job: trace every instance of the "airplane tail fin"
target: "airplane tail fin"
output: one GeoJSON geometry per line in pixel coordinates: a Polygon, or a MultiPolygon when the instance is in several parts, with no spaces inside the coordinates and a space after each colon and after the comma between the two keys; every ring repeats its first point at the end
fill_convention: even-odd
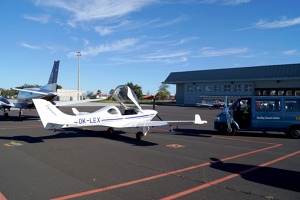
{"type": "Polygon", "coordinates": [[[199,114],[196,114],[195,117],[195,124],[203,124],[207,123],[207,121],[201,120],[201,118],[199,114]]]}
{"type": "Polygon", "coordinates": [[[33,101],[34,103],[41,120],[43,124],[44,128],[48,129],[52,129],[61,128],[70,121],[71,117],[73,119],[74,116],[68,115],[62,112],[57,108],[50,102],[43,99],[33,99],[33,101]]]}
{"type": "Polygon", "coordinates": [[[48,82],[49,83],[41,88],[49,90],[55,92],[56,92],[57,82],[59,67],[59,65],[60,61],[58,60],[59,61],[54,61],[53,67],[48,81],[48,82]]]}

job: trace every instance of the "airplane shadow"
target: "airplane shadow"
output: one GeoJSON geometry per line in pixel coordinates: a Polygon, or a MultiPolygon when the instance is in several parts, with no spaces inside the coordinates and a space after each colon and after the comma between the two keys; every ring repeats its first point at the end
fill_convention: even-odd
{"type": "Polygon", "coordinates": [[[39,120],[39,116],[38,116],[22,115],[21,117],[17,116],[9,116],[9,120],[7,120],[3,117],[4,116],[0,117],[0,121],[8,121],[13,122],[28,121],[34,121],[39,120]]]}
{"type": "MultiPolygon", "coordinates": [[[[226,136],[226,134],[220,132],[215,130],[208,130],[190,129],[181,129],[183,128],[175,129],[174,127],[173,132],[174,134],[179,135],[191,136],[206,137],[212,137],[213,135],[226,136]]],[[[241,131],[236,133],[235,136],[230,136],[233,137],[237,136],[240,137],[250,137],[257,138],[255,137],[266,138],[273,138],[290,139],[294,139],[281,132],[269,132],[265,133],[261,132],[245,132],[241,131]]]]}
{"type": "Polygon", "coordinates": [[[218,159],[214,158],[211,158],[212,162],[213,161],[210,167],[216,169],[232,173],[236,173],[238,174],[241,173],[240,175],[240,176],[246,180],[253,182],[270,186],[288,190],[298,192],[300,192],[299,182],[300,178],[300,172],[296,171],[287,170],[274,168],[270,167],[261,167],[247,173],[242,173],[244,171],[253,168],[258,166],[256,166],[243,164],[229,163],[224,163],[218,159]]]}
{"type": "Polygon", "coordinates": [[[47,136],[35,137],[34,137],[26,135],[15,136],[9,137],[4,136],[0,136],[0,139],[4,140],[19,141],[25,142],[28,143],[40,143],[45,142],[45,140],[59,139],[76,138],[82,138],[86,137],[93,138],[100,138],[118,141],[118,142],[122,142],[136,146],[151,146],[158,145],[157,143],[149,142],[150,141],[140,140],[140,141],[134,138],[125,136],[123,135],[127,132],[119,131],[115,131],[112,135],[108,135],[106,131],[91,130],[79,129],[67,129],[62,132],[56,131],[58,133],[47,136]]]}
{"type": "Polygon", "coordinates": [[[213,137],[211,136],[215,134],[215,131],[207,130],[191,129],[182,129],[176,128],[175,130],[174,128],[172,133],[176,135],[190,136],[199,137],[213,137]]]}

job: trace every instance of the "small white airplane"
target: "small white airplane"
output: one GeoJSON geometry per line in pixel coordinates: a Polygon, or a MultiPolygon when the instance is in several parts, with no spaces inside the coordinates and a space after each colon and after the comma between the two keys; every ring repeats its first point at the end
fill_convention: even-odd
{"type": "Polygon", "coordinates": [[[202,100],[201,103],[197,103],[197,106],[202,107],[206,107],[211,109],[212,108],[223,108],[225,106],[225,102],[222,102],[218,100],[209,101],[205,100],[202,100]]]}
{"type": "MultiPolygon", "coordinates": [[[[25,89],[11,88],[18,91],[17,102],[15,103],[10,102],[10,101],[5,98],[0,96],[0,110],[2,110],[4,114],[4,118],[7,120],[9,119],[9,115],[7,111],[9,111],[12,107],[20,109],[19,113],[19,117],[20,117],[22,113],[22,109],[29,109],[34,108],[34,105],[32,99],[44,99],[51,102],[57,106],[64,106],[79,103],[83,103],[91,101],[96,101],[94,100],[90,100],[70,101],[62,102],[58,101],[54,101],[54,98],[59,95],[69,93],[71,92],[67,92],[61,93],[56,92],[57,85],[57,81],[60,61],[54,61],[53,67],[49,78],[48,84],[43,86],[39,88],[23,88],[25,89]]],[[[103,100],[103,98],[101,99],[96,99],[99,100],[103,100]]]]}
{"type": "Polygon", "coordinates": [[[84,112],[80,112],[76,109],[72,108],[74,115],[68,115],[62,112],[50,103],[44,100],[40,99],[33,99],[36,108],[45,129],[56,130],[54,129],[77,127],[97,126],[101,126],[108,127],[107,132],[111,134],[114,130],[114,128],[126,128],[139,127],[143,130],[136,133],[136,137],[139,141],[142,136],[146,136],[150,129],[150,127],[160,126],[164,126],[169,125],[173,123],[185,123],[204,124],[208,121],[202,121],[199,114],[195,114],[195,121],[150,121],[157,115],[157,111],[151,110],[142,109],[139,104],[135,94],[128,86],[121,85],[117,87],[114,94],[114,98],[118,101],[123,109],[123,112],[115,106],[112,105],[106,106],[94,112],[90,113],[84,112]],[[128,102],[133,103],[134,107],[128,107],[128,102]]]}

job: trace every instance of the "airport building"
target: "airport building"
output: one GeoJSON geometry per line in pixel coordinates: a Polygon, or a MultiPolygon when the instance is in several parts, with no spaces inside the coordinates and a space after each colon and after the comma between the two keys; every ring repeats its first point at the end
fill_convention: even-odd
{"type": "Polygon", "coordinates": [[[224,100],[224,96],[234,97],[247,96],[273,96],[277,95],[296,96],[300,96],[300,64],[289,64],[279,65],[261,66],[237,68],[216,69],[208,70],[189,71],[181,72],[171,72],[163,83],[168,84],[176,84],[176,101],[178,104],[191,105],[197,104],[206,98],[216,99],[221,98],[224,100]]]}

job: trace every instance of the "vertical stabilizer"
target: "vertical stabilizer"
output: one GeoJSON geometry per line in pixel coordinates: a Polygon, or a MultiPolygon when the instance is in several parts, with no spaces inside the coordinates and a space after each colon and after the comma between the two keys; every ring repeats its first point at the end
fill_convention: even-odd
{"type": "Polygon", "coordinates": [[[51,91],[56,92],[57,82],[59,67],[59,65],[60,61],[54,61],[53,67],[49,78],[48,84],[42,87],[42,89],[50,90],[51,91]]]}
{"type": "Polygon", "coordinates": [[[43,99],[33,99],[33,101],[44,127],[47,129],[51,129],[59,127],[62,127],[62,125],[67,124],[69,123],[67,122],[73,122],[74,120],[74,116],[68,115],[62,112],[58,109],[51,103],[50,102],[43,99]]]}

